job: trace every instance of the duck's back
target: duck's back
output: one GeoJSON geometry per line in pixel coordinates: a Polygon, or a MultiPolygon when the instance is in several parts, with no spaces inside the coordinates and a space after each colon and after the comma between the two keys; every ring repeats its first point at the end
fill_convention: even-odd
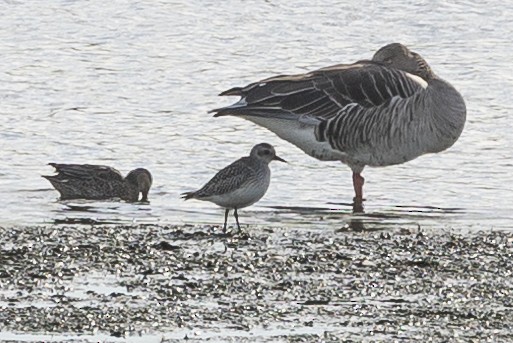
{"type": "Polygon", "coordinates": [[[66,164],[50,163],[56,170],[58,174],[51,176],[42,176],[48,179],[61,196],[61,200],[78,199],[93,199],[98,200],[119,197],[126,191],[126,186],[122,175],[115,169],[110,166],[82,164],[66,164]]]}

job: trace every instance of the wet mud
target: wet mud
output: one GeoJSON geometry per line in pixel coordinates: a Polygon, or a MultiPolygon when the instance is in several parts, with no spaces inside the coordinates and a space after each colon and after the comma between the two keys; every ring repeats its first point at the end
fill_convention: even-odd
{"type": "Polygon", "coordinates": [[[141,342],[181,342],[185,341],[239,342],[434,341],[464,342],[475,341],[513,341],[513,233],[500,231],[456,232],[450,230],[390,229],[379,231],[356,231],[346,228],[327,230],[256,227],[244,227],[241,234],[223,234],[218,226],[112,226],[57,225],[42,227],[0,227],[0,339],[7,341],[33,341],[116,342],[127,338],[141,342]]]}

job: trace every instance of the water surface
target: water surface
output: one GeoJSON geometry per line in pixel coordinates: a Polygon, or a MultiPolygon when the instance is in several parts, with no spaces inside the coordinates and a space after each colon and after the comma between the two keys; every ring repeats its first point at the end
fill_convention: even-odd
{"type": "Polygon", "coordinates": [[[402,42],[423,55],[438,74],[452,83],[466,98],[469,119],[460,140],[448,151],[435,155],[426,155],[404,165],[365,170],[366,215],[355,218],[374,227],[405,225],[462,228],[511,228],[513,219],[512,126],[510,118],[513,72],[510,64],[513,4],[499,1],[452,3],[442,1],[420,2],[372,2],[362,6],[359,1],[314,3],[310,2],[241,1],[140,1],[132,2],[78,1],[26,2],[11,1],[0,3],[0,45],[3,53],[0,62],[0,157],[4,165],[0,174],[1,224],[76,223],[156,223],[197,224],[222,222],[222,211],[210,203],[181,201],[179,193],[200,187],[219,169],[247,153],[254,144],[269,141],[290,164],[273,163],[272,185],[264,199],[240,213],[245,224],[269,224],[279,226],[315,225],[322,229],[344,227],[354,222],[350,204],[353,194],[349,168],[339,163],[319,162],[262,128],[238,118],[213,118],[206,111],[236,101],[216,96],[225,89],[281,73],[298,73],[333,64],[371,57],[378,48],[393,41],[402,42]],[[47,162],[97,163],[114,166],[124,174],[136,167],[145,166],[155,175],[149,204],[131,204],[111,202],[57,202],[58,193],[39,175],[53,173],[47,162]]]}

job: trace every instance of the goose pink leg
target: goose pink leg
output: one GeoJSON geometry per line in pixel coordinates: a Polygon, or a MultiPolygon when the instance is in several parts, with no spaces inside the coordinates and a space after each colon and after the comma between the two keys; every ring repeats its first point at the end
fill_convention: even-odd
{"type": "Polygon", "coordinates": [[[358,173],[353,172],[353,177],[352,175],[353,181],[353,185],[355,193],[355,197],[354,200],[355,204],[360,204],[360,206],[363,202],[363,187],[365,179],[358,173]]]}

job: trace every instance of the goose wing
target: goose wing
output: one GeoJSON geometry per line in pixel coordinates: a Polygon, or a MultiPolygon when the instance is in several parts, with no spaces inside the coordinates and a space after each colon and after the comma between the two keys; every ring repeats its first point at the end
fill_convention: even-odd
{"type": "Polygon", "coordinates": [[[319,119],[330,119],[336,115],[348,105],[355,104],[367,108],[378,106],[383,104],[395,97],[407,98],[426,87],[427,83],[419,77],[397,69],[388,68],[383,64],[371,61],[360,61],[353,64],[341,64],[317,70],[309,73],[296,75],[282,75],[262,80],[243,87],[235,87],[219,95],[236,95],[241,96],[240,101],[230,106],[213,110],[215,116],[230,115],[241,115],[273,117],[283,118],[290,114],[291,119],[300,117],[304,115],[319,119]]]}

